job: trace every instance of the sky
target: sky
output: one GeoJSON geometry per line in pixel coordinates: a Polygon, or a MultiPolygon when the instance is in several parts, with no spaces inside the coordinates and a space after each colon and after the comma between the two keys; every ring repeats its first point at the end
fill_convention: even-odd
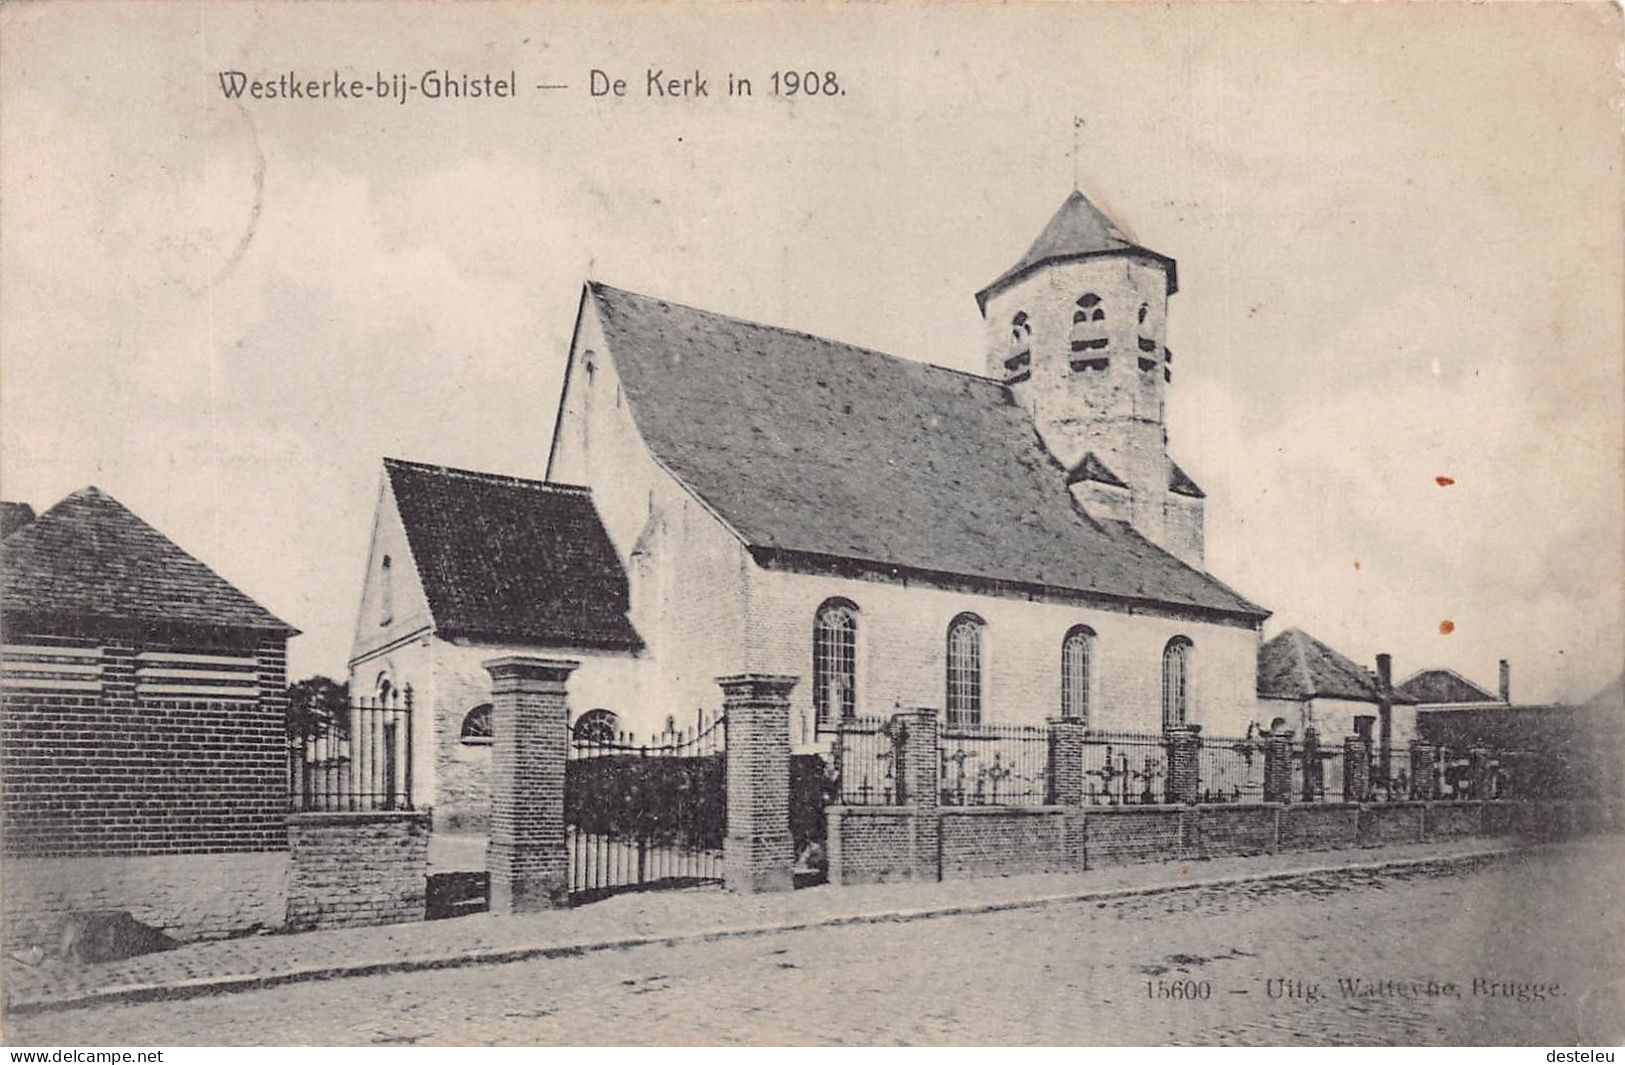
{"type": "Polygon", "coordinates": [[[1265,635],[1296,625],[1363,662],[1390,651],[1397,676],[1442,665],[1492,687],[1504,656],[1518,701],[1582,700],[1625,664],[1625,215],[1622,211],[1622,18],[1608,5],[506,5],[11,4],[0,10],[0,495],[44,508],[86,484],[98,485],[296,627],[289,673],[344,675],[384,455],[541,477],[580,288],[586,278],[979,373],[983,332],[973,294],[1018,258],[1076,181],[1140,242],[1179,261],[1167,337],[1179,361],[1167,414],[1172,455],[1206,489],[1209,570],[1273,612],[1265,635]],[[217,75],[233,68],[256,76],[515,71],[512,100],[227,100],[217,75]],[[834,71],[844,96],[770,97],[770,71],[834,71]],[[648,99],[646,70],[708,78],[706,98],[648,99]],[[626,97],[589,95],[591,69],[628,80],[626,97]],[[728,71],[751,77],[753,97],[724,96],[728,71]]]}

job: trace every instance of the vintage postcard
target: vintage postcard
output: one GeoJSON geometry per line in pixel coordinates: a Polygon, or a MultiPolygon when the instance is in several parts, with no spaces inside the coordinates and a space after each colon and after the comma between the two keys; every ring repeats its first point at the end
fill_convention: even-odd
{"type": "Polygon", "coordinates": [[[0,6],[0,966],[9,1046],[112,1048],[126,1063],[193,1046],[926,1045],[1413,1045],[1539,1047],[1549,1061],[1605,1061],[1625,1038],[1625,260],[1625,24],[1618,4],[107,3],[0,6]]]}

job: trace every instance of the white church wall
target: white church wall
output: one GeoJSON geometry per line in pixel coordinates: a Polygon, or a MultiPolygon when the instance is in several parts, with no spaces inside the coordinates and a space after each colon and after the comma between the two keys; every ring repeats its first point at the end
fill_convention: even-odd
{"type": "Polygon", "coordinates": [[[973,612],[984,620],[984,723],[1038,723],[1060,712],[1060,644],[1072,625],[1086,624],[1096,632],[1090,682],[1090,726],[1099,730],[1160,731],[1162,654],[1169,640],[1181,634],[1193,641],[1190,720],[1220,731],[1251,719],[1259,632],[1250,628],[948,590],[927,586],[757,569],[750,578],[749,658],[752,671],[797,675],[802,679],[792,694],[792,739],[809,743],[813,736],[812,629],[817,606],[832,596],[848,599],[858,606],[858,713],[885,716],[897,705],[943,708],[946,700],[946,629],[961,612],[973,612]]]}

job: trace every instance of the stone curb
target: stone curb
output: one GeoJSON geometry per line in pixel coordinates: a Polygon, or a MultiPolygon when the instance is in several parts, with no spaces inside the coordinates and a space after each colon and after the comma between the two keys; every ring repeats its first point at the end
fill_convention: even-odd
{"type": "Polygon", "coordinates": [[[1259,883],[1279,883],[1316,878],[1485,864],[1532,849],[1528,846],[1509,845],[1460,854],[1331,865],[1129,887],[1087,890],[991,901],[889,909],[761,924],[558,944],[476,949],[436,956],[291,968],[281,972],[193,978],[168,982],[113,986],[61,997],[11,1002],[4,1011],[12,1016],[63,1011],[115,1003],[191,998],[247,991],[318,980],[469,967],[588,954],[651,945],[672,945],[751,937],[823,927],[917,921],[931,918],[983,914],[1083,902],[1099,902],[1259,883]]]}

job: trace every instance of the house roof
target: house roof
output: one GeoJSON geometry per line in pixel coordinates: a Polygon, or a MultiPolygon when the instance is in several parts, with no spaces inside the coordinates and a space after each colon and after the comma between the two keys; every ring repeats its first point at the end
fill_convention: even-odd
{"type": "Polygon", "coordinates": [[[97,487],[92,486],[73,493],[4,539],[2,609],[12,615],[237,628],[292,633],[297,632],[97,487]]]}
{"type": "Polygon", "coordinates": [[[384,465],[438,634],[448,637],[541,645],[637,649],[642,642],[626,615],[630,603],[626,575],[587,489],[387,458],[384,465]]]}
{"type": "Polygon", "coordinates": [[[977,294],[978,305],[984,307],[989,296],[1045,264],[1110,255],[1134,255],[1153,259],[1166,267],[1167,293],[1172,296],[1178,289],[1176,264],[1173,260],[1140,245],[1081,192],[1074,189],[1023,256],[1010,268],[977,294]]]}
{"type": "Polygon", "coordinates": [[[1418,704],[1453,704],[1482,702],[1501,703],[1499,697],[1449,669],[1435,668],[1420,671],[1397,686],[1398,690],[1410,697],[1418,704]]]}
{"type": "MultiPolygon", "coordinates": [[[[1329,698],[1375,703],[1380,701],[1381,693],[1378,681],[1371,672],[1329,646],[1299,629],[1290,628],[1260,646],[1257,664],[1257,690],[1260,697],[1298,700],[1329,698]]],[[[1403,705],[1412,701],[1396,690],[1390,700],[1403,705]]]]}
{"type": "Polygon", "coordinates": [[[1030,419],[1000,383],[984,378],[588,283],[634,422],[654,457],[731,527],[760,560],[809,556],[1215,612],[1256,622],[1268,613],[1213,578],[1184,564],[1121,523],[1093,521],[1071,499],[1065,469],[1046,452],[1030,419]]]}
{"type": "Polygon", "coordinates": [[[3,539],[18,529],[34,521],[36,516],[31,506],[25,503],[6,501],[0,501],[0,539],[3,539]]]}

